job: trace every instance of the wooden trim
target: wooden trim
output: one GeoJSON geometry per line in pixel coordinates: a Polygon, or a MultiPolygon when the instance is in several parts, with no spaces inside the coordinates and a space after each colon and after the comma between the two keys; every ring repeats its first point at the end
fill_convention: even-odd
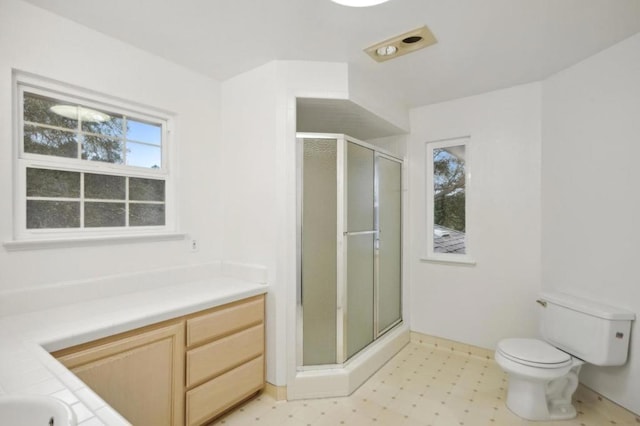
{"type": "MultiPolygon", "coordinates": [[[[138,336],[141,334],[160,329],[176,324],[180,324],[181,327],[184,327],[184,319],[179,317],[127,331],[109,336],[56,351],[51,353],[51,355],[61,361],[62,358],[66,358],[70,355],[93,348],[117,342],[123,339],[127,339],[138,336]]],[[[184,340],[181,344],[184,345],[184,340]]]]}
{"type": "Polygon", "coordinates": [[[267,382],[265,384],[264,393],[275,399],[277,401],[287,401],[287,386],[277,386],[267,382]]]}

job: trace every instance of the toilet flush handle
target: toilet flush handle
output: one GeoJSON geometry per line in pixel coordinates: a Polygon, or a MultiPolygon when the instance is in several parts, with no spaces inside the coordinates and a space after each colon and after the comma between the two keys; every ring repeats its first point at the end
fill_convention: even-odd
{"type": "Polygon", "coordinates": [[[547,304],[547,302],[543,300],[539,299],[535,301],[537,302],[536,303],[540,304],[541,306],[546,308],[547,304]]]}

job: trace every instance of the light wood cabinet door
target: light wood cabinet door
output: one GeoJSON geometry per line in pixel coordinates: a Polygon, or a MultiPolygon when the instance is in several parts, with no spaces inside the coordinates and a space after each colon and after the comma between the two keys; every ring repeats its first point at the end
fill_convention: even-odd
{"type": "Polygon", "coordinates": [[[180,426],[184,424],[184,321],[148,330],[138,330],[65,350],[55,354],[60,361],[130,422],[136,426],[180,426]]]}

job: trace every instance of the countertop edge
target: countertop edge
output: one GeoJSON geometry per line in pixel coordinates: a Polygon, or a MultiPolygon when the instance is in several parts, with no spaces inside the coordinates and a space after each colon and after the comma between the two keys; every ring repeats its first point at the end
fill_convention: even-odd
{"type": "Polygon", "coordinates": [[[262,294],[266,294],[269,289],[268,285],[249,282],[227,277],[216,277],[208,281],[201,281],[161,287],[157,289],[127,294],[50,309],[0,318],[0,340],[4,340],[0,353],[3,366],[10,366],[12,356],[22,364],[21,370],[11,371],[9,375],[0,375],[0,396],[14,394],[29,394],[50,395],[62,399],[70,405],[78,418],[78,426],[100,424],[111,426],[131,425],[126,420],[49,353],[55,351],[176,318],[262,294]],[[92,327],[89,321],[79,329],[64,321],[77,309],[80,316],[93,306],[99,307],[101,316],[92,327]],[[168,297],[177,292],[176,298],[172,300],[156,300],[157,309],[147,306],[138,313],[134,308],[125,313],[114,307],[128,304],[132,305],[146,297],[155,298],[168,297]],[[25,378],[22,388],[19,374],[23,374],[25,378]],[[22,324],[16,331],[11,327],[17,324],[22,324]],[[56,318],[61,319],[61,323],[56,324],[56,318]],[[106,320],[111,316],[111,321],[106,320]]]}

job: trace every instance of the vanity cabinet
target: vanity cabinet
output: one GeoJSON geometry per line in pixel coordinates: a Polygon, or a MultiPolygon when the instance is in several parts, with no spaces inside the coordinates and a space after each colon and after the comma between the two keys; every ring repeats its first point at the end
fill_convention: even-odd
{"type": "Polygon", "coordinates": [[[167,321],[60,351],[52,354],[130,422],[137,426],[191,426],[204,424],[261,390],[265,384],[264,329],[264,294],[167,321]]]}
{"type": "Polygon", "coordinates": [[[151,327],[92,342],[53,354],[68,368],[130,422],[135,425],[182,426],[183,416],[184,341],[184,323],[180,321],[176,323],[163,324],[157,328],[151,327]]]}
{"type": "Polygon", "coordinates": [[[223,306],[187,319],[186,328],[186,426],[200,425],[218,415],[262,389],[264,385],[264,297],[261,296],[223,306]]]}

